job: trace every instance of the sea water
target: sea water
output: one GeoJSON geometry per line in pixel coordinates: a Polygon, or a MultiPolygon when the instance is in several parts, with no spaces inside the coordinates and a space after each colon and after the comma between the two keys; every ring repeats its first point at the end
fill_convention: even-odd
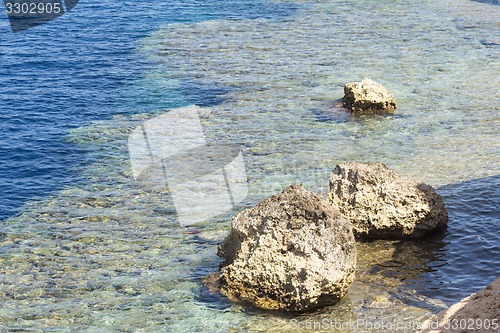
{"type": "Polygon", "coordinates": [[[71,331],[216,332],[387,331],[382,322],[399,323],[397,332],[410,332],[420,320],[484,286],[497,277],[500,270],[499,201],[499,86],[500,8],[491,3],[443,0],[413,3],[368,1],[301,1],[153,4],[80,3],[71,14],[23,35],[7,35],[0,44],[2,63],[2,128],[3,162],[6,207],[0,233],[0,330],[71,331]],[[380,161],[400,173],[433,185],[444,198],[450,217],[447,233],[413,241],[377,241],[358,244],[358,272],[348,296],[338,304],[302,316],[267,312],[228,301],[201,281],[218,268],[217,246],[229,231],[231,216],[296,181],[308,189],[326,195],[329,175],[336,164],[348,161],[380,161]],[[197,225],[200,233],[193,235],[179,224],[169,188],[142,188],[133,180],[127,147],[128,134],[145,122],[174,108],[193,104],[202,106],[200,118],[207,141],[241,145],[248,178],[248,196],[238,207],[197,225]],[[397,97],[397,114],[354,117],[337,106],[344,83],[369,77],[385,85],[397,97]]]}

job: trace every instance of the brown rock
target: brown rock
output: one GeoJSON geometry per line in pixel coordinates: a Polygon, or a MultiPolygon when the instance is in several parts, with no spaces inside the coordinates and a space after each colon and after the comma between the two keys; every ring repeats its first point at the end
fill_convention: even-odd
{"type": "Polygon", "coordinates": [[[431,186],[411,180],[397,174],[380,163],[361,163],[351,162],[335,166],[330,178],[330,187],[329,200],[336,209],[353,224],[353,230],[356,238],[377,238],[388,239],[415,238],[423,236],[433,230],[444,228],[447,224],[448,216],[442,199],[431,186]]]}
{"type": "Polygon", "coordinates": [[[219,248],[219,255],[226,260],[221,264],[220,279],[222,292],[231,299],[236,298],[264,309],[294,311],[305,311],[325,305],[333,304],[345,296],[354,278],[356,263],[356,255],[355,242],[350,223],[340,216],[327,201],[318,195],[307,191],[300,185],[292,185],[280,193],[262,201],[253,208],[242,211],[233,219],[231,232],[219,248]]]}
{"type": "Polygon", "coordinates": [[[360,82],[353,82],[345,84],[344,89],[344,94],[343,103],[345,107],[354,113],[375,112],[373,113],[393,112],[396,108],[396,101],[394,96],[388,92],[386,88],[370,79],[366,78],[360,82]]]}

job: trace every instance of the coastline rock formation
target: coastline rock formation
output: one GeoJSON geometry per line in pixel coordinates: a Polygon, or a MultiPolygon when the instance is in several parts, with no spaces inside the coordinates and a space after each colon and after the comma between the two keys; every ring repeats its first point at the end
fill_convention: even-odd
{"type": "Polygon", "coordinates": [[[264,309],[300,312],[335,303],[345,296],[354,278],[356,266],[356,246],[351,224],[339,215],[331,205],[319,195],[306,190],[300,185],[291,185],[283,191],[262,201],[253,208],[244,210],[234,217],[230,234],[219,247],[218,255],[226,260],[221,264],[220,279],[221,291],[230,298],[247,302],[264,309]]]}
{"type": "Polygon", "coordinates": [[[351,162],[337,165],[331,174],[329,200],[333,206],[352,223],[356,238],[400,239],[421,237],[436,229],[444,229],[447,225],[448,215],[442,199],[431,186],[413,181],[396,173],[380,163],[364,163],[351,162]]]}
{"type": "Polygon", "coordinates": [[[396,108],[396,101],[394,96],[388,92],[386,88],[372,80],[367,78],[366,78],[360,82],[353,82],[345,84],[344,89],[343,105],[353,113],[360,113],[371,112],[376,113],[393,112],[396,108]]]}
{"type": "Polygon", "coordinates": [[[421,333],[438,333],[467,332],[471,331],[478,332],[496,332],[500,331],[500,278],[497,279],[480,292],[471,295],[461,300],[457,303],[442,311],[428,319],[423,323],[421,333]]]}

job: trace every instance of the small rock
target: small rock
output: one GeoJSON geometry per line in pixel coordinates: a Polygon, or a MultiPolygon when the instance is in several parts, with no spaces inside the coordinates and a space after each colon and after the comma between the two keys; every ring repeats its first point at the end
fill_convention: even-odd
{"type": "Polygon", "coordinates": [[[231,299],[235,298],[265,309],[300,312],[335,303],[345,296],[354,278],[356,266],[356,253],[355,242],[350,223],[340,216],[327,201],[318,195],[307,191],[300,185],[291,185],[282,192],[262,201],[253,208],[245,210],[236,215],[232,222],[232,229],[229,235],[220,246],[218,255],[225,259],[221,266],[220,275],[221,291],[231,299]]]}
{"type": "Polygon", "coordinates": [[[345,84],[344,89],[343,105],[353,113],[358,113],[371,112],[376,113],[393,112],[396,108],[396,101],[394,96],[388,92],[386,88],[370,79],[366,78],[360,82],[353,82],[345,84]]]}
{"type": "Polygon", "coordinates": [[[353,224],[353,230],[356,238],[370,238],[393,239],[415,238],[423,236],[433,230],[446,227],[448,216],[442,199],[431,186],[413,181],[397,174],[380,163],[360,163],[352,162],[337,165],[330,178],[330,187],[329,200],[336,209],[353,224]]]}
{"type": "Polygon", "coordinates": [[[185,229],[186,233],[191,234],[199,234],[200,232],[199,228],[195,227],[186,227],[185,229]]]}

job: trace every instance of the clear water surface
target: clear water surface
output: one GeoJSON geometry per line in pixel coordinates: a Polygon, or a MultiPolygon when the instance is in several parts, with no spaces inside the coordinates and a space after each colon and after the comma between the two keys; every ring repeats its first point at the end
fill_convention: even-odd
{"type": "MultiPolygon", "coordinates": [[[[301,332],[293,318],[306,327],[314,322],[385,321],[414,323],[469,294],[480,290],[500,272],[499,199],[499,83],[500,8],[493,3],[442,0],[413,3],[368,1],[179,2],[101,3],[80,2],[73,12],[53,22],[19,34],[11,34],[1,13],[0,65],[0,163],[2,194],[0,201],[0,331],[277,332],[301,332]],[[203,106],[202,122],[209,141],[239,143],[245,156],[250,192],[240,208],[250,206],[294,182],[301,182],[309,189],[326,195],[329,174],[334,165],[346,161],[380,161],[401,173],[433,185],[444,198],[451,217],[447,233],[417,241],[360,243],[358,276],[347,297],[340,304],[299,316],[264,312],[226,301],[202,281],[218,268],[217,245],[227,233],[234,210],[199,225],[200,234],[188,234],[178,223],[168,189],[144,189],[132,181],[127,149],[127,135],[139,124],[169,109],[192,104],[203,106]],[[384,84],[397,97],[398,111],[394,116],[351,117],[336,106],[344,83],[368,76],[384,84]]],[[[315,331],[339,331],[327,325],[315,331]]],[[[352,332],[378,330],[360,327],[352,332]]]]}

